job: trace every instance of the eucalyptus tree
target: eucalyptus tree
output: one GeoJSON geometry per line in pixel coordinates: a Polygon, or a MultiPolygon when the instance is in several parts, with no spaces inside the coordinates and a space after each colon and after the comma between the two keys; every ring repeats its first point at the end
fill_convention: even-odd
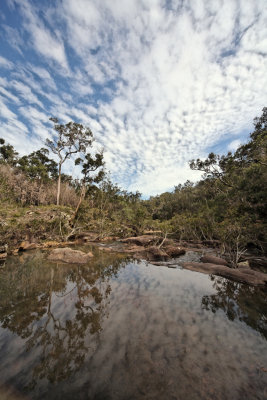
{"type": "Polygon", "coordinates": [[[81,165],[82,169],[81,171],[82,177],[80,187],[80,195],[78,203],[72,219],[75,220],[82,202],[85,198],[86,194],[86,188],[87,188],[95,184],[100,183],[103,179],[105,174],[104,169],[103,151],[98,152],[94,156],[88,153],[83,158],[79,158],[75,160],[75,165],[81,165]],[[98,171],[95,175],[95,173],[98,169],[98,171]]]}
{"type": "Polygon", "coordinates": [[[55,133],[52,140],[48,139],[46,141],[46,146],[57,156],[58,160],[58,177],[57,200],[57,205],[59,205],[60,199],[61,180],[62,174],[62,166],[66,160],[71,158],[74,154],[81,153],[86,153],[86,149],[92,146],[93,140],[93,134],[90,128],[85,127],[81,124],[71,121],[66,124],[60,124],[57,118],[49,118],[54,123],[54,127],[55,133]]]}
{"type": "Polygon", "coordinates": [[[48,157],[49,150],[45,148],[42,148],[38,150],[22,157],[17,160],[18,168],[24,172],[29,179],[36,179],[42,182],[47,182],[51,179],[57,179],[58,176],[57,171],[57,163],[53,160],[48,157]]]}

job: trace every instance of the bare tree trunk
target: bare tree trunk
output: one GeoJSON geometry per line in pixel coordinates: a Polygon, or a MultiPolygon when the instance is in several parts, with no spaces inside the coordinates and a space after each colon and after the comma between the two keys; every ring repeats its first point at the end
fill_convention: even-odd
{"type": "Polygon", "coordinates": [[[59,173],[58,180],[57,195],[57,205],[59,205],[60,196],[61,182],[61,164],[59,164],[59,173]]]}

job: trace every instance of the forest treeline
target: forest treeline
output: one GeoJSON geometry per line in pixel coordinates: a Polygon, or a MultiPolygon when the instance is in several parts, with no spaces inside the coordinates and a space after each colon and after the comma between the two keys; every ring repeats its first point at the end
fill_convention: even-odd
{"type": "MultiPolygon", "coordinates": [[[[123,190],[111,181],[105,170],[103,151],[93,151],[94,138],[90,129],[74,122],[64,125],[53,119],[55,133],[46,142],[46,146],[25,156],[20,156],[11,145],[0,139],[0,195],[2,220],[0,226],[1,242],[5,241],[4,237],[11,237],[12,229],[23,229],[17,225],[19,218],[31,209],[48,211],[53,209],[56,213],[47,229],[53,229],[54,234],[65,238],[72,234],[81,230],[93,231],[101,237],[114,235],[119,237],[142,234],[146,230],[160,230],[164,236],[174,237],[180,240],[205,241],[219,241],[222,251],[227,253],[235,264],[246,248],[251,247],[263,253],[267,251],[267,211],[266,207],[267,189],[267,110],[265,106],[261,116],[254,119],[254,130],[250,135],[248,142],[238,148],[235,152],[220,156],[211,152],[206,160],[195,159],[190,162],[190,167],[203,172],[202,179],[196,183],[188,182],[176,186],[172,192],[167,192],[143,201],[139,192],[134,193],[123,190]],[[80,179],[75,179],[62,172],[62,166],[67,160],[80,169],[80,179]],[[68,214],[68,222],[62,220],[62,215],[68,214]],[[16,210],[15,217],[11,210],[16,210]]],[[[35,223],[25,227],[29,232],[33,229],[38,230],[38,214],[35,223]]]]}

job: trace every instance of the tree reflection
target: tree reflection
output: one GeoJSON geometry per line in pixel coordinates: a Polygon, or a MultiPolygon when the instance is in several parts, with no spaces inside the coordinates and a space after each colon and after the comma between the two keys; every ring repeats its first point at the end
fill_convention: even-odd
{"type": "Polygon", "coordinates": [[[6,328],[25,339],[25,347],[27,351],[35,349],[35,365],[33,369],[32,381],[28,385],[28,389],[33,388],[39,379],[47,378],[51,382],[64,380],[72,373],[81,367],[84,362],[86,354],[94,348],[98,341],[103,319],[107,316],[107,309],[108,299],[111,292],[110,280],[126,262],[122,258],[109,254],[102,254],[86,266],[73,266],[52,264],[45,261],[44,255],[40,252],[32,256],[24,255],[22,259],[13,260],[1,271],[0,288],[0,319],[3,328],[6,328]]]}
{"type": "Polygon", "coordinates": [[[226,279],[212,276],[213,286],[216,290],[215,294],[202,297],[202,308],[212,311],[214,313],[218,310],[223,310],[227,316],[229,320],[239,319],[239,320],[244,322],[255,330],[261,333],[261,335],[267,339],[267,292],[262,288],[250,286],[240,283],[233,282],[226,279]]]}

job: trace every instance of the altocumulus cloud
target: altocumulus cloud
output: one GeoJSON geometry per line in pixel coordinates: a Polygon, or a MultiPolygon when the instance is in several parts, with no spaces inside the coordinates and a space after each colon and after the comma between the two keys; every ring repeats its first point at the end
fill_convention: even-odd
{"type": "Polygon", "coordinates": [[[234,150],[238,144],[245,141],[252,126],[252,120],[266,104],[267,92],[267,12],[265,0],[197,0],[187,1],[134,0],[120,1],[64,0],[60,2],[20,0],[6,0],[1,2],[0,55],[0,116],[1,120],[0,135],[5,138],[21,152],[25,153],[42,146],[45,138],[52,133],[49,116],[56,116],[63,122],[74,120],[90,126],[100,144],[104,147],[107,167],[111,172],[113,179],[126,189],[140,191],[145,195],[160,193],[187,179],[197,180],[200,175],[188,169],[188,161],[193,158],[205,157],[211,149],[234,150]]]}

